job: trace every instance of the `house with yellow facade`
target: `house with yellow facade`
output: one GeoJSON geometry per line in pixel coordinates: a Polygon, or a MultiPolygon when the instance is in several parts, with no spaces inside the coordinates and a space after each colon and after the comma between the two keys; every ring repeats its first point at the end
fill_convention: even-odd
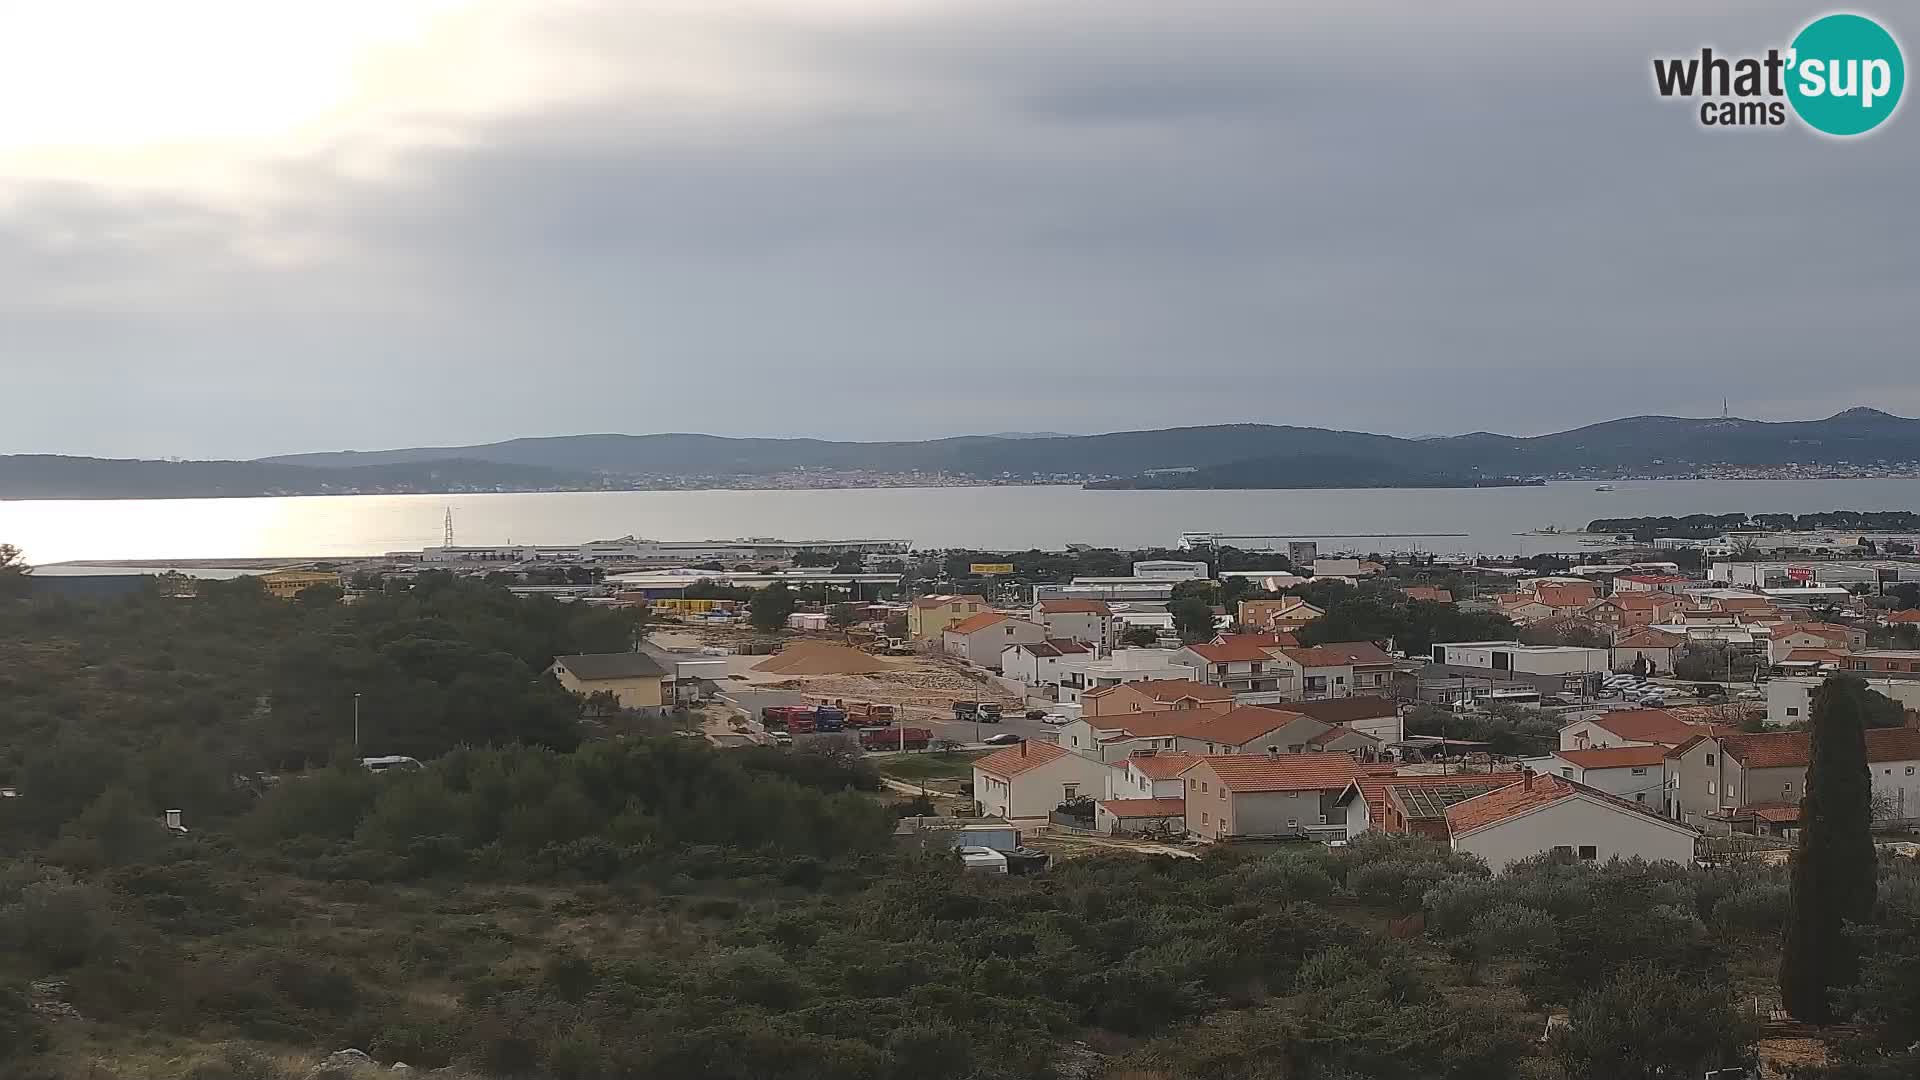
{"type": "Polygon", "coordinates": [[[556,656],[550,669],[563,688],[584,697],[603,692],[612,693],[622,708],[658,712],[667,705],[669,676],[665,669],[644,652],[615,653],[556,656]]]}
{"type": "Polygon", "coordinates": [[[271,596],[282,599],[292,599],[305,589],[316,586],[328,586],[339,588],[343,582],[338,572],[301,569],[288,569],[269,572],[256,577],[263,589],[271,596]]]}
{"type": "Polygon", "coordinates": [[[977,594],[920,596],[914,599],[907,611],[909,640],[941,642],[947,629],[974,616],[992,610],[985,598],[977,594]]]}

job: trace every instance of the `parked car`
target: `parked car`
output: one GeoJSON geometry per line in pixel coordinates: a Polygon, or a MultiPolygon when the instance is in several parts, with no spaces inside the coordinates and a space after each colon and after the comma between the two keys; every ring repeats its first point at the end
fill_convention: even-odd
{"type": "Polygon", "coordinates": [[[988,745],[1013,745],[1025,741],[1023,737],[1013,732],[1003,732],[985,738],[983,742],[988,745]]]}
{"type": "Polygon", "coordinates": [[[1040,721],[1045,725],[1059,727],[1072,723],[1072,718],[1064,714],[1058,713],[1044,713],[1040,721]]]}
{"type": "Polygon", "coordinates": [[[1030,721],[1044,721],[1048,713],[1043,709],[1030,709],[1025,714],[1025,718],[1030,721]]]}

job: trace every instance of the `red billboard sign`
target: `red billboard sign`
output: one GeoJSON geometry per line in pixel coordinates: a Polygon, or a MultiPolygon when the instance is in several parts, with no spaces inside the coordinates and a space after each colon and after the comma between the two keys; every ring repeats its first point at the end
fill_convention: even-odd
{"type": "Polygon", "coordinates": [[[1788,567],[1787,576],[1790,580],[1798,582],[1807,582],[1813,580],[1814,572],[1810,567],[1788,567]]]}

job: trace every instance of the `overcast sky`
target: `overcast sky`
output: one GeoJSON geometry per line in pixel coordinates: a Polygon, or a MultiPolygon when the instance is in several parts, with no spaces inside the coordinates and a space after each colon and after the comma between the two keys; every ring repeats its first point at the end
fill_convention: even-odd
{"type": "MultiPolygon", "coordinates": [[[[0,0],[0,451],[220,458],[605,431],[908,438],[1009,430],[1099,431],[1250,420],[1424,435],[1482,429],[1528,435],[1641,412],[1804,419],[1862,403],[1920,416],[1920,121],[1911,102],[1875,135],[1838,142],[1797,127],[1714,132],[1651,90],[1650,57],[1782,45],[1826,4],[1281,3],[1276,0],[548,0],[460,3],[443,0],[0,0]]],[[[1915,53],[1920,17],[1883,4],[1874,13],[1915,53]]]]}

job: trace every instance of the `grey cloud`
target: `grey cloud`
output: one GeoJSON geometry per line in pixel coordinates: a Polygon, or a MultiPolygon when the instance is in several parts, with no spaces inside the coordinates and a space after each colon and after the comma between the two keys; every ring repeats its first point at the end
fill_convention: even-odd
{"type": "MultiPolygon", "coordinates": [[[[1905,209],[1916,159],[1911,116],[1861,144],[1827,144],[1801,131],[1710,133],[1648,88],[1648,57],[1716,45],[1761,48],[1814,11],[1786,4],[1650,20],[1616,7],[1564,15],[1529,5],[1370,5],[1354,13],[1131,1],[1098,5],[950,5],[913,18],[723,22],[745,53],[832,91],[773,108],[712,108],[630,95],[490,121],[456,148],[416,151],[401,182],[369,182],[301,162],[298,198],[264,209],[141,207],[73,195],[0,214],[0,237],[20,228],[43,242],[0,253],[0,325],[47,405],[9,419],[5,449],[232,455],[614,429],[889,437],[1032,428],[1081,431],[1246,420],[1422,432],[1487,429],[1526,434],[1630,413],[1715,411],[1723,395],[1754,415],[1791,416],[1851,403],[1920,402],[1907,360],[1916,325],[1915,216],[1905,209]],[[314,257],[275,265],[261,254],[274,235],[314,257]],[[82,238],[62,262],[43,241],[63,229],[82,238]],[[156,387],[174,408],[144,417],[139,403],[156,387]],[[73,423],[90,406],[114,416],[112,426],[73,423]],[[300,400],[262,422],[288,384],[300,400]],[[1782,390],[1814,377],[1819,394],[1782,390]]],[[[639,48],[649,28],[630,5],[610,5],[589,21],[548,28],[614,53],[639,48]]]]}

